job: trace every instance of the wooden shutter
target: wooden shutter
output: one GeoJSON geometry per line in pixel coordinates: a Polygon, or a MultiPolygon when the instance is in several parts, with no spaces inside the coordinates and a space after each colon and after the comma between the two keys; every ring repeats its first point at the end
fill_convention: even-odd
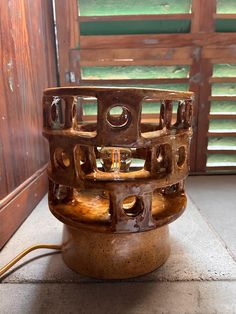
{"type": "MultiPolygon", "coordinates": [[[[218,55],[219,47],[226,47],[236,43],[236,33],[219,32],[219,19],[224,17],[230,20],[234,15],[227,16],[223,13],[217,13],[217,0],[187,0],[175,1],[147,0],[144,5],[143,1],[116,1],[106,0],[96,1],[88,0],[70,1],[56,0],[56,4],[60,73],[61,85],[96,85],[137,86],[152,87],[181,90],[191,90],[195,92],[196,98],[193,125],[194,131],[191,152],[191,172],[204,173],[211,169],[219,170],[224,168],[213,168],[210,162],[214,152],[211,148],[213,139],[208,141],[209,116],[210,118],[210,128],[216,126],[213,112],[210,113],[211,103],[211,92],[215,78],[211,77],[215,66],[212,58],[218,55]],[[215,51],[211,56],[207,53],[211,48],[215,51]],[[64,16],[63,23],[60,22],[60,16],[64,16]]],[[[87,104],[89,112],[97,107],[90,98],[81,101],[87,104]]],[[[235,116],[228,114],[226,107],[224,111],[228,121],[235,116]]],[[[225,6],[226,0],[219,0],[221,8],[225,6]]],[[[146,114],[151,113],[151,106],[147,107],[146,114]]],[[[232,159],[233,154],[228,152],[232,159]]]]}
{"type": "Polygon", "coordinates": [[[207,41],[202,45],[201,62],[201,70],[202,82],[199,88],[199,101],[198,106],[199,110],[198,121],[198,134],[196,166],[199,172],[213,173],[232,172],[236,170],[236,74],[236,53],[234,47],[236,40],[236,13],[235,1],[229,0],[212,1],[212,13],[204,18],[209,20],[208,33],[215,38],[215,42],[207,41]]]}

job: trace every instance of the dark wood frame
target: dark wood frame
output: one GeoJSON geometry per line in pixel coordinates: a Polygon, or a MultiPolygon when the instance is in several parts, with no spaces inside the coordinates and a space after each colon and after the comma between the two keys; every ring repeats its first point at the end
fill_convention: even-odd
{"type": "Polygon", "coordinates": [[[46,166],[41,169],[37,171],[34,175],[25,181],[19,186],[11,193],[7,197],[0,201],[0,248],[2,248],[7,241],[27,217],[35,206],[36,206],[46,193],[47,192],[48,182],[46,171],[46,166]]]}

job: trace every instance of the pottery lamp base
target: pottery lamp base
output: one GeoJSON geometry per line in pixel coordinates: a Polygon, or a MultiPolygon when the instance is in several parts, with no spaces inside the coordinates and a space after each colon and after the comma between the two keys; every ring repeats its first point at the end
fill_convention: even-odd
{"type": "Polygon", "coordinates": [[[100,279],[122,279],[134,277],[146,274],[153,271],[162,265],[167,259],[170,253],[169,234],[168,225],[149,231],[137,233],[123,233],[119,234],[94,232],[90,230],[74,228],[64,224],[63,237],[63,249],[62,253],[63,259],[67,266],[73,270],[84,275],[100,279]]]}

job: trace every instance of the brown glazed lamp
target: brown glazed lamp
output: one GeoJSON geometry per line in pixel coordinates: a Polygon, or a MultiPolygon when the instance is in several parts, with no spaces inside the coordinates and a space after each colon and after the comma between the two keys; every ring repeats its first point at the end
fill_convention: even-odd
{"type": "Polygon", "coordinates": [[[45,89],[43,100],[44,126],[43,135],[48,139],[50,148],[50,162],[48,167],[49,185],[49,206],[52,213],[64,224],[62,254],[66,264],[75,271],[88,276],[105,279],[119,279],[139,276],[153,271],[166,261],[170,253],[170,246],[168,232],[168,225],[182,214],[186,206],[186,196],[184,190],[184,181],[188,173],[189,165],[189,147],[192,131],[191,126],[193,94],[189,92],[178,92],[154,89],[93,87],[67,87],[45,89]],[[82,119],[82,97],[95,97],[97,101],[97,124],[82,119]],[[157,113],[152,122],[141,121],[142,105],[151,101],[159,102],[157,113]],[[175,102],[178,107],[175,123],[173,122],[172,109],[175,102]]]}

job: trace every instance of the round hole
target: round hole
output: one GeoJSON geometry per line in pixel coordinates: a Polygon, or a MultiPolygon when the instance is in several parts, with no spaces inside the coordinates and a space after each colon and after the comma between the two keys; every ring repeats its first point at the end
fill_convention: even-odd
{"type": "Polygon", "coordinates": [[[61,148],[57,148],[54,153],[54,162],[56,167],[65,169],[66,168],[70,166],[70,160],[68,156],[61,148]]]}
{"type": "Polygon", "coordinates": [[[66,198],[68,195],[68,190],[69,188],[63,185],[58,185],[60,184],[56,185],[54,190],[54,194],[57,200],[61,201],[62,200],[66,199],[66,198]]]}
{"type": "Polygon", "coordinates": [[[177,153],[177,163],[178,167],[182,167],[185,162],[186,156],[185,148],[186,147],[182,146],[178,148],[177,153]]]}
{"type": "Polygon", "coordinates": [[[131,217],[135,217],[139,215],[143,212],[144,208],[144,206],[142,200],[134,196],[129,196],[123,200],[123,210],[127,216],[131,217]]]}
{"type": "Polygon", "coordinates": [[[114,106],[108,110],[107,115],[107,120],[110,126],[114,128],[120,128],[128,126],[128,125],[131,121],[131,114],[129,110],[124,106],[120,105],[116,105],[114,106]]]}

